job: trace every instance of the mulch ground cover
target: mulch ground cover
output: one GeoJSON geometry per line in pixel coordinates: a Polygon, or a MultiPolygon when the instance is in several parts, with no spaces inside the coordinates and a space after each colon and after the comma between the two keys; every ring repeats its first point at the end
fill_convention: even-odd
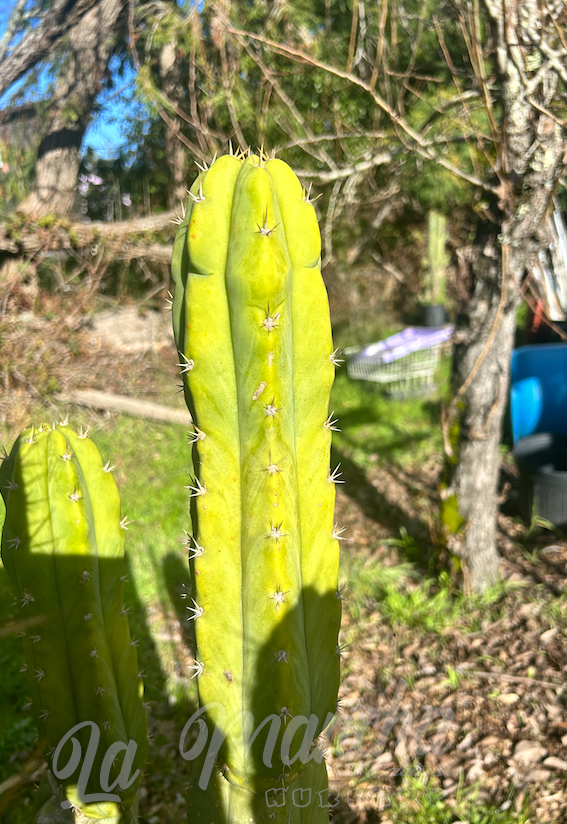
{"type": "MultiPolygon", "coordinates": [[[[336,821],[390,824],[391,794],[399,792],[407,772],[420,773],[424,783],[438,790],[448,807],[454,806],[456,792],[464,785],[476,785],[479,799],[519,812],[528,796],[538,822],[567,821],[567,618],[565,594],[567,583],[567,542],[543,529],[530,534],[513,517],[500,515],[498,539],[501,577],[508,585],[499,602],[490,605],[490,610],[470,610],[464,621],[429,631],[420,626],[393,624],[381,611],[379,599],[366,598],[353,617],[348,599],[345,603],[342,636],[346,644],[340,715],[326,753],[331,786],[340,791],[341,803],[335,812],[336,821]]],[[[433,458],[425,465],[402,468],[376,460],[365,474],[346,455],[345,486],[338,490],[336,522],[346,529],[342,550],[349,563],[392,567],[405,562],[404,547],[383,542],[398,537],[402,525],[421,547],[431,543],[433,505],[441,458],[433,458]]],[[[171,405],[175,405],[176,359],[173,351],[126,353],[92,341],[88,327],[62,343],[45,328],[34,334],[52,341],[50,352],[58,358],[58,389],[89,388],[167,402],[166,386],[171,386],[171,405]]],[[[183,792],[187,779],[177,751],[179,733],[165,698],[162,705],[150,707],[150,727],[153,734],[149,762],[156,756],[162,767],[160,774],[149,774],[143,793],[143,813],[150,822],[185,820],[183,792]]],[[[30,406],[42,399],[26,369],[15,366],[0,403],[0,422],[11,429],[25,425],[30,406]]],[[[502,466],[514,489],[513,467],[502,466]]],[[[55,414],[59,407],[54,397],[46,404],[55,414]]],[[[182,636],[181,625],[170,630],[182,636]]],[[[420,586],[413,578],[406,586],[420,586]]]]}

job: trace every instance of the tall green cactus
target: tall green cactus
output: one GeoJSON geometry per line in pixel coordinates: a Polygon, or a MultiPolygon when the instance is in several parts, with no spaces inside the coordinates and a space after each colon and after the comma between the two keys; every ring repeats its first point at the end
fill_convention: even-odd
{"type": "Polygon", "coordinates": [[[335,711],[339,679],[340,594],[337,590],[340,533],[333,524],[335,488],[339,473],[329,469],[331,433],[336,423],[327,409],[337,356],[333,352],[327,295],[320,271],[320,237],[314,207],[291,169],[279,159],[266,160],[262,154],[245,157],[223,156],[200,174],[190,193],[189,207],[176,236],[172,266],[174,282],[173,322],[188,404],[194,420],[195,477],[190,483],[194,531],[190,552],[195,599],[190,613],[195,619],[199,700],[226,739],[220,751],[216,800],[195,790],[188,819],[196,824],[237,824],[251,821],[316,822],[329,820],[316,795],[327,786],[324,765],[304,765],[296,756],[305,728],[294,735],[289,766],[278,745],[271,765],[261,755],[268,728],[249,749],[243,714],[252,713],[255,728],[272,715],[282,720],[278,743],[295,717],[317,716],[310,733],[314,739],[335,711]],[[294,787],[312,788],[313,802],[305,809],[292,801],[294,787]],[[285,807],[268,807],[264,796],[278,786],[286,798],[285,807]]]}
{"type": "MultiPolygon", "coordinates": [[[[51,759],[61,742],[76,725],[92,721],[74,734],[82,749],[81,761],[71,775],[62,776],[69,820],[102,819],[111,822],[137,822],[137,791],[147,751],[147,718],[142,703],[143,686],[138,671],[136,650],[130,636],[123,594],[125,573],[123,548],[125,520],[120,518],[120,501],[116,484],[93,442],[83,432],[77,434],[67,423],[28,430],[21,435],[0,468],[0,489],[6,505],[6,518],[2,534],[2,560],[11,579],[26,629],[24,644],[35,714],[40,734],[51,749],[51,759]],[[86,787],[80,776],[91,743],[92,748],[101,733],[86,787]],[[101,775],[104,759],[111,747],[117,756],[109,773],[101,775]],[[89,800],[87,794],[110,793],[119,800],[89,800]],[[126,756],[125,747],[132,740],[138,746],[133,759],[126,756]],[[114,789],[123,765],[126,773],[114,789]],[[138,772],[137,778],[126,788],[125,784],[138,772]]],[[[42,824],[61,821],[61,804],[51,798],[37,816],[42,824]]],[[[52,768],[63,774],[75,747],[68,739],[52,768]]]]}
{"type": "Polygon", "coordinates": [[[427,254],[426,265],[426,298],[430,304],[442,304],[445,300],[445,286],[446,270],[449,260],[446,250],[447,234],[447,221],[444,215],[434,210],[429,210],[428,217],[427,254]]]}

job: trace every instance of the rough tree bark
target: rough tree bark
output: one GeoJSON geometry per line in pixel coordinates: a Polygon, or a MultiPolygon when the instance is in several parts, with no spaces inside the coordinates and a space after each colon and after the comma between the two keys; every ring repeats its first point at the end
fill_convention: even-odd
{"type": "MultiPolygon", "coordinates": [[[[175,118],[170,125],[165,123],[165,144],[167,161],[169,172],[168,207],[172,211],[178,209],[180,202],[184,202],[186,197],[186,149],[179,138],[180,124],[179,118],[175,118]]],[[[161,48],[159,59],[159,71],[163,91],[169,99],[177,102],[184,92],[181,86],[181,76],[180,61],[176,53],[176,42],[168,42],[161,48]]]]}
{"type": "Polygon", "coordinates": [[[71,27],[75,26],[85,13],[89,11],[97,0],[55,0],[50,9],[45,15],[40,23],[14,47],[10,49],[8,54],[0,53],[0,95],[5,92],[31,68],[44,58],[61,39],[71,27]]]}
{"type": "Polygon", "coordinates": [[[28,197],[19,205],[18,210],[40,217],[47,214],[65,215],[71,210],[75,194],[83,136],[90,120],[96,95],[100,89],[112,50],[117,38],[119,18],[124,5],[124,0],[99,0],[67,34],[64,63],[50,104],[46,129],[40,143],[35,172],[34,188],[28,197]]]}
{"type": "Polygon", "coordinates": [[[465,591],[481,593],[497,581],[499,560],[496,547],[497,487],[502,423],[507,401],[515,324],[515,310],[520,301],[521,281],[538,251],[550,244],[545,222],[554,191],[567,163],[565,131],[550,111],[561,77],[567,77],[567,53],[557,35],[556,20],[534,0],[484,0],[492,26],[492,50],[497,56],[497,64],[503,91],[503,118],[500,143],[500,201],[492,206],[495,222],[481,225],[468,266],[468,286],[464,294],[458,322],[453,375],[455,393],[445,425],[447,459],[442,511],[448,547],[460,559],[465,591]]]}

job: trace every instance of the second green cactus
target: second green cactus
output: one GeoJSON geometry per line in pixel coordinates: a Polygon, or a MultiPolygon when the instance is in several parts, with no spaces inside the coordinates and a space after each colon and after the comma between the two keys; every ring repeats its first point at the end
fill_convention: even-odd
{"type": "MultiPolygon", "coordinates": [[[[315,739],[336,708],[340,663],[338,640],[341,606],[337,588],[340,532],[334,525],[335,484],[341,474],[329,468],[331,431],[336,425],[328,408],[335,363],[326,290],[320,273],[320,237],[314,208],[294,173],[285,163],[260,156],[223,156],[199,176],[190,193],[189,207],[176,237],[172,267],[175,284],[173,320],[189,408],[194,418],[195,476],[190,482],[194,531],[190,552],[195,598],[190,610],[195,623],[200,706],[207,706],[210,724],[217,724],[226,736],[218,758],[221,770],[219,798],[228,798],[227,781],[239,799],[230,817],[231,822],[255,820],[325,821],[328,813],[316,802],[306,811],[290,803],[270,810],[260,798],[275,787],[291,790],[313,775],[315,793],[325,788],[324,767],[305,766],[296,756],[306,728],[297,729],[290,751],[291,765],[279,746],[294,717],[315,718],[309,735],[315,739]],[[248,748],[247,712],[257,730],[264,720],[276,716],[282,721],[273,761],[268,764],[261,754],[269,733],[267,727],[248,748]]],[[[220,803],[214,818],[197,801],[192,809],[195,822],[226,822],[220,803]]]]}
{"type": "MultiPolygon", "coordinates": [[[[6,518],[2,534],[2,560],[11,579],[25,627],[24,645],[35,714],[40,734],[50,749],[49,766],[62,777],[64,808],[81,810],[78,820],[103,819],[112,822],[137,822],[137,791],[147,750],[147,719],[142,703],[143,688],[123,600],[125,569],[120,501],[116,484],[93,442],[65,423],[53,428],[29,429],[20,436],[0,469],[0,488],[6,504],[6,518]],[[74,769],[69,768],[75,747],[67,734],[81,724],[74,735],[82,754],[74,769]],[[85,785],[81,787],[81,772],[92,751],[93,757],[85,785]],[[117,755],[109,771],[104,766],[104,758],[111,749],[117,755]],[[62,740],[67,739],[53,766],[53,758],[62,740]],[[114,795],[116,800],[96,800],[101,795],[114,795]],[[127,774],[120,779],[123,764],[127,774]]],[[[62,810],[58,798],[47,802],[37,820],[42,822],[61,821],[62,810]]]]}

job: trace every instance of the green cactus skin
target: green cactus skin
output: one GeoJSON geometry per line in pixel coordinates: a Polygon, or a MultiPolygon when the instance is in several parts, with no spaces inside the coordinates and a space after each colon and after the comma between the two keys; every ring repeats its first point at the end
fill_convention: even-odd
{"type": "Polygon", "coordinates": [[[445,278],[446,270],[449,260],[446,249],[447,232],[446,228],[447,222],[444,215],[434,210],[430,210],[428,214],[427,264],[427,273],[429,293],[428,297],[432,304],[439,304],[444,303],[445,295],[445,278]]]}
{"type": "MultiPolygon", "coordinates": [[[[79,722],[92,721],[100,728],[100,740],[87,787],[88,793],[100,792],[100,767],[111,743],[136,741],[137,749],[130,776],[143,767],[147,751],[147,717],[142,703],[143,685],[138,670],[136,649],[130,638],[128,620],[123,603],[125,519],[121,520],[119,494],[108,464],[104,467],[98,450],[86,433],[77,434],[66,422],[52,428],[29,429],[20,436],[0,469],[0,489],[6,505],[6,518],[2,534],[2,558],[18,600],[21,617],[30,623],[23,638],[35,714],[40,734],[53,753],[62,738],[79,722]]],[[[114,789],[122,802],[81,803],[76,793],[80,767],[63,783],[67,797],[89,818],[137,822],[137,792],[141,776],[126,790],[114,789]]],[[[92,730],[87,726],[75,734],[82,747],[81,765],[85,757],[92,730]]],[[[66,741],[56,765],[60,773],[69,760],[72,742],[66,741]]],[[[125,752],[119,752],[110,773],[110,785],[118,777],[125,752]]]]}
{"type": "MultiPolygon", "coordinates": [[[[243,743],[242,712],[253,713],[255,728],[273,713],[283,718],[281,736],[292,717],[317,715],[316,736],[335,711],[340,671],[338,640],[341,606],[338,590],[339,535],[333,524],[336,476],[329,468],[332,421],[328,406],[335,365],[327,296],[320,270],[320,238],[315,211],[294,172],[282,160],[225,155],[199,176],[190,193],[189,207],[176,236],[172,264],[174,283],[173,326],[182,366],[186,398],[195,426],[193,436],[196,479],[191,484],[194,539],[190,552],[195,598],[191,617],[195,618],[200,706],[215,704],[225,708],[227,737],[220,755],[225,765],[216,804],[217,811],[230,803],[230,784],[239,786],[238,799],[256,794],[256,800],[233,802],[230,822],[270,820],[315,822],[328,820],[326,809],[261,808],[260,796],[277,781],[287,786],[312,774],[316,792],[326,785],[324,766],[306,766],[298,779],[299,760],[289,769],[282,763],[278,746],[272,767],[262,764],[263,736],[248,754],[243,743]]],[[[205,792],[190,810],[190,821],[220,824],[227,819],[206,809],[205,792]]],[[[294,739],[292,757],[304,735],[304,727],[294,739]]],[[[211,711],[209,720],[223,722],[211,711]]]]}

